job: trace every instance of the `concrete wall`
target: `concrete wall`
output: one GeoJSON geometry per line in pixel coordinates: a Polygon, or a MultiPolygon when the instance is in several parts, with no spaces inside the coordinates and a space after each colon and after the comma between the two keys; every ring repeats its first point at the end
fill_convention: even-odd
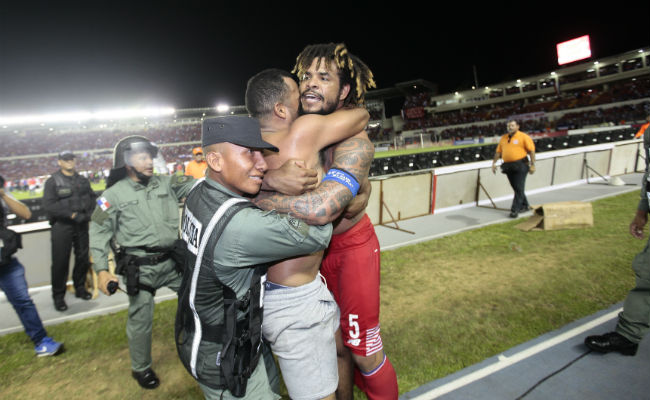
{"type": "MultiPolygon", "coordinates": [[[[399,179],[389,179],[380,181],[380,189],[379,194],[383,194],[383,207],[381,207],[378,223],[386,223],[395,220],[401,220],[429,214],[430,213],[432,173],[428,172],[415,175],[404,176],[399,179]]],[[[377,207],[381,206],[380,199],[372,202],[378,204],[377,207]]]]}
{"type": "Polygon", "coordinates": [[[584,154],[568,154],[570,155],[559,156],[553,160],[555,161],[553,179],[552,184],[557,185],[566,184],[570,182],[578,181],[584,178],[583,173],[584,154]]]}
{"type": "MultiPolygon", "coordinates": [[[[477,198],[481,205],[490,205],[488,196],[496,201],[512,197],[512,190],[505,176],[499,170],[494,175],[491,170],[491,160],[441,167],[435,169],[371,178],[372,189],[367,212],[373,224],[389,224],[393,218],[397,221],[442,211],[446,208],[476,205],[477,198]],[[478,189],[479,176],[484,189],[478,189]]],[[[570,149],[537,153],[537,172],[527,178],[526,191],[559,185],[578,184],[589,180],[600,179],[599,175],[609,177],[642,170],[645,166],[643,159],[638,156],[642,145],[641,140],[628,140],[570,149]],[[591,169],[585,175],[585,160],[591,169]]],[[[40,222],[31,224],[19,225],[14,228],[23,233],[23,249],[16,254],[26,269],[26,278],[30,287],[50,284],[50,235],[48,222],[40,222]]]]}
{"type": "MultiPolygon", "coordinates": [[[[443,173],[437,174],[436,183],[434,209],[438,209],[453,206],[472,203],[476,198],[477,169],[471,169],[459,171],[446,171],[449,173],[443,173]]],[[[470,163],[475,165],[481,163],[470,163]]]]}
{"type": "Polygon", "coordinates": [[[51,284],[51,276],[50,272],[51,264],[51,250],[50,233],[49,228],[46,230],[38,230],[22,234],[22,238],[23,248],[18,250],[16,256],[25,268],[26,279],[29,287],[47,285],[51,284]]]}
{"type": "MultiPolygon", "coordinates": [[[[435,213],[450,207],[459,207],[476,204],[477,200],[482,205],[490,205],[490,200],[501,200],[505,198],[512,198],[512,190],[505,175],[498,168],[496,175],[491,172],[491,160],[478,162],[441,167],[432,170],[411,172],[371,178],[373,189],[369,203],[369,216],[374,224],[386,223],[391,220],[385,213],[378,212],[382,199],[397,220],[406,219],[423,214],[427,207],[435,213]],[[431,187],[431,193],[427,193],[427,187],[431,187]],[[427,185],[429,178],[433,186],[427,185]]],[[[592,181],[642,170],[645,165],[642,156],[642,144],[640,140],[628,140],[554,151],[536,153],[536,172],[527,178],[526,187],[527,191],[560,185],[569,185],[592,181]]]]}
{"type": "Polygon", "coordinates": [[[613,176],[625,174],[634,171],[637,164],[637,157],[638,159],[638,164],[639,168],[643,168],[644,162],[642,159],[643,152],[638,151],[642,149],[636,142],[615,147],[612,152],[612,157],[614,161],[611,166],[610,173],[613,176]]]}

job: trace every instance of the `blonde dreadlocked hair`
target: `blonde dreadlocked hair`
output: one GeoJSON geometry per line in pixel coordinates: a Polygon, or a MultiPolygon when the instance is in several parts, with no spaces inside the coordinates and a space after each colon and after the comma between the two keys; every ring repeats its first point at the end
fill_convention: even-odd
{"type": "Polygon", "coordinates": [[[350,53],[344,43],[329,43],[327,44],[316,44],[306,46],[301,53],[297,56],[296,63],[291,72],[295,74],[300,79],[310,67],[314,59],[318,59],[317,67],[319,66],[322,58],[326,60],[326,68],[330,68],[331,61],[334,61],[340,71],[338,73],[342,87],[345,83],[350,85],[350,93],[344,101],[344,106],[353,105],[363,105],[366,92],[370,88],[375,88],[376,86],[372,73],[365,63],[356,56],[350,53]]]}

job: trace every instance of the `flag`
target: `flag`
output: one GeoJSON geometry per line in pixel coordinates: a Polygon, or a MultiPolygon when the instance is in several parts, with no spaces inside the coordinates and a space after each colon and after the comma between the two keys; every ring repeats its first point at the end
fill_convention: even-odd
{"type": "Polygon", "coordinates": [[[97,202],[98,206],[103,210],[101,211],[106,211],[111,206],[109,202],[103,197],[101,197],[97,199],[97,202]]]}

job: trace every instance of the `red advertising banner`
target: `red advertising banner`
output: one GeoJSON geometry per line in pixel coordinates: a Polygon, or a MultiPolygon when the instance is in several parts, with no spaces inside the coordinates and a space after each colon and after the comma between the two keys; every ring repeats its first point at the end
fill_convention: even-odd
{"type": "Polygon", "coordinates": [[[404,114],[406,119],[417,119],[424,118],[425,116],[425,112],[424,107],[420,106],[421,107],[413,107],[404,109],[404,114]]]}

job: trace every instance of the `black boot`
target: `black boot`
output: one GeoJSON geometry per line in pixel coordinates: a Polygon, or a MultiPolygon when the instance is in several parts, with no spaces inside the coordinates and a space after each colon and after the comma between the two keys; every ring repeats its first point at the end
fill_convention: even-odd
{"type": "Polygon", "coordinates": [[[150,368],[140,372],[132,371],[132,375],[138,382],[140,386],[146,389],[154,389],[159,386],[160,382],[154,371],[150,368]]]}
{"type": "Polygon", "coordinates": [[[56,298],[58,299],[54,299],[54,305],[56,310],[62,312],[67,310],[68,308],[66,303],[63,298],[56,298]]]}
{"type": "Polygon", "coordinates": [[[91,293],[90,293],[83,287],[79,287],[81,288],[77,288],[75,292],[75,296],[78,298],[82,298],[84,300],[90,300],[92,297],[91,293]]]}
{"type": "Polygon", "coordinates": [[[601,335],[596,335],[587,337],[584,342],[586,346],[592,350],[603,353],[606,353],[614,351],[618,352],[624,355],[632,356],[636,354],[638,348],[638,344],[632,342],[618,333],[616,332],[611,332],[601,335]]]}

